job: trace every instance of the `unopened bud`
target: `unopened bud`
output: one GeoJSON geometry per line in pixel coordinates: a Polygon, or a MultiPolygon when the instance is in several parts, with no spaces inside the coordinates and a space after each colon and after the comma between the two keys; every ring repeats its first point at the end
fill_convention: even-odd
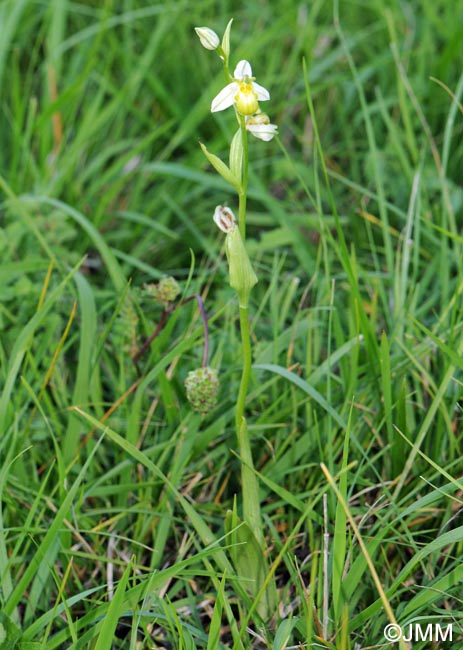
{"type": "Polygon", "coordinates": [[[217,206],[213,215],[213,219],[216,224],[223,232],[228,233],[235,228],[236,222],[234,215],[230,208],[223,206],[217,206]]]}
{"type": "Polygon", "coordinates": [[[207,27],[196,27],[195,30],[198,36],[203,47],[209,50],[216,50],[220,43],[220,40],[217,34],[211,29],[207,27]]]}
{"type": "Polygon", "coordinates": [[[229,266],[229,275],[230,285],[238,292],[239,303],[240,307],[247,308],[251,289],[258,281],[250,260],[248,255],[233,213],[228,207],[222,206],[217,206],[214,213],[213,219],[216,224],[221,230],[227,234],[225,244],[225,249],[229,266]]]}
{"type": "Polygon", "coordinates": [[[204,367],[189,372],[185,381],[185,385],[187,397],[194,410],[206,414],[216,406],[219,387],[218,370],[208,367],[204,367]]]}

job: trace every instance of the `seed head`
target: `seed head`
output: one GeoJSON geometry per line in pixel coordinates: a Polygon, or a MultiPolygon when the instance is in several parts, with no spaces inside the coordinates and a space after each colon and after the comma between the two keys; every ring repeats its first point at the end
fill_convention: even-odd
{"type": "Polygon", "coordinates": [[[175,278],[171,276],[163,277],[157,284],[148,284],[144,286],[145,290],[158,302],[165,306],[167,306],[174,301],[180,293],[180,287],[175,278]]]}
{"type": "Polygon", "coordinates": [[[206,414],[216,406],[219,387],[218,370],[208,367],[204,367],[189,372],[185,381],[185,385],[187,397],[194,410],[206,414]]]}

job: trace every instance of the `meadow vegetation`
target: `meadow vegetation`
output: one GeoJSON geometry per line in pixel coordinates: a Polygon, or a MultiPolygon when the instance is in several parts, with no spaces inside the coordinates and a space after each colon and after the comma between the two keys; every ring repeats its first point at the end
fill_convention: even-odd
{"type": "MultiPolygon", "coordinates": [[[[390,647],[382,632],[390,622],[452,625],[453,643],[437,641],[433,648],[458,648],[463,638],[462,401],[463,340],[462,5],[444,0],[341,0],[163,1],[132,0],[5,0],[0,6],[0,498],[0,649],[193,649],[328,648],[333,650],[390,647]],[[268,567],[267,584],[276,583],[278,602],[271,616],[264,617],[243,576],[234,571],[223,522],[241,488],[234,413],[242,362],[235,293],[229,285],[222,235],[211,220],[218,204],[237,209],[234,189],[213,172],[198,143],[225,158],[237,123],[231,113],[210,114],[210,102],[224,84],[218,61],[201,47],[193,27],[205,24],[221,34],[232,17],[232,60],[249,59],[258,80],[271,92],[271,115],[280,135],[268,143],[249,140],[247,247],[259,280],[250,297],[253,367],[246,412],[258,483],[268,567]],[[196,298],[169,311],[150,346],[137,354],[164,316],[149,287],[167,275],[176,278],[181,292],[177,302],[199,294],[208,316],[209,365],[220,372],[219,404],[206,415],[194,412],[186,398],[184,380],[204,359],[205,330],[196,298]]],[[[429,641],[417,641],[413,650],[430,648],[429,641]]]]}

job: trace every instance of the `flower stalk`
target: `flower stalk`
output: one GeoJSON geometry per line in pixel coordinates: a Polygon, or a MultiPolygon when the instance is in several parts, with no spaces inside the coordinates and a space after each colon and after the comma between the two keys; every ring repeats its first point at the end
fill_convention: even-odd
{"type": "MultiPolygon", "coordinates": [[[[253,461],[251,445],[246,418],[246,404],[252,372],[252,350],[249,319],[249,302],[251,290],[258,280],[246,250],[246,220],[248,181],[248,133],[263,141],[270,141],[277,133],[277,128],[260,109],[259,102],[271,99],[268,90],[256,83],[250,63],[245,60],[238,61],[232,76],[229,69],[230,39],[231,20],[227,26],[222,42],[215,49],[223,63],[227,84],[211,102],[211,112],[215,113],[233,107],[238,124],[238,130],[232,140],[230,148],[229,167],[202,144],[202,150],[215,170],[235,189],[238,195],[238,223],[229,207],[217,206],[214,215],[214,221],[221,230],[226,233],[225,247],[229,268],[230,285],[236,290],[238,296],[242,357],[242,369],[235,411],[235,423],[241,466],[243,523],[255,541],[253,548],[262,549],[257,563],[261,569],[267,561],[263,552],[264,539],[259,494],[259,487],[253,461]]],[[[207,28],[202,28],[201,36],[208,39],[204,45],[209,50],[217,41],[207,28]]],[[[228,524],[238,519],[236,513],[232,517],[227,515],[228,524]]],[[[266,608],[267,616],[272,613],[266,608]]]]}
{"type": "Polygon", "coordinates": [[[255,472],[245,412],[252,367],[252,351],[249,327],[249,300],[251,289],[258,282],[246,249],[246,210],[247,206],[249,154],[248,147],[248,133],[261,140],[269,141],[277,134],[277,128],[260,108],[259,102],[271,99],[268,90],[256,82],[250,63],[245,60],[238,61],[232,76],[229,69],[231,20],[227,26],[221,44],[216,33],[207,27],[195,28],[202,45],[209,50],[214,50],[222,60],[227,84],[212,100],[210,112],[215,113],[233,107],[238,124],[238,130],[230,145],[230,166],[226,165],[219,157],[210,152],[201,144],[203,152],[216,171],[236,189],[238,196],[238,225],[230,208],[217,206],[214,215],[214,220],[219,228],[226,233],[225,248],[229,265],[230,283],[238,295],[241,341],[243,364],[235,414],[235,424],[241,463],[242,497],[244,521],[249,525],[256,539],[262,546],[263,538],[258,484],[255,472]]]}
{"type": "MultiPolygon", "coordinates": [[[[243,518],[249,525],[259,544],[263,545],[263,532],[258,483],[254,467],[251,446],[245,414],[246,401],[251,377],[252,363],[252,351],[249,322],[249,310],[247,304],[239,307],[240,329],[242,345],[243,364],[235,414],[235,424],[241,460],[241,474],[243,498],[243,518]]],[[[244,244],[246,239],[246,218],[248,175],[248,139],[246,127],[246,119],[243,115],[239,115],[240,128],[242,144],[242,166],[241,185],[239,195],[239,203],[238,222],[240,234],[244,244]]]]}
{"type": "Polygon", "coordinates": [[[240,115],[239,117],[240,121],[240,127],[242,142],[242,166],[241,187],[239,195],[239,225],[240,231],[243,241],[245,241],[246,235],[246,215],[247,197],[248,175],[248,140],[246,126],[246,120],[244,116],[240,115]]]}

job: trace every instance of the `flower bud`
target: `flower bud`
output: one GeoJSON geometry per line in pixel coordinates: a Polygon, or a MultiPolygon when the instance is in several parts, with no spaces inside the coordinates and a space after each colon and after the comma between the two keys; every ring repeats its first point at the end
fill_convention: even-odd
{"type": "Polygon", "coordinates": [[[216,406],[219,387],[218,370],[208,367],[204,367],[189,372],[185,382],[187,398],[195,411],[206,414],[216,406]]]}
{"type": "Polygon", "coordinates": [[[196,27],[195,31],[197,34],[203,47],[211,51],[216,50],[220,43],[220,40],[217,34],[211,29],[207,27],[196,27]]]}
{"type": "Polygon", "coordinates": [[[236,225],[236,221],[233,212],[228,207],[224,206],[217,206],[213,215],[213,219],[216,224],[223,232],[227,233],[231,231],[236,225]]]}
{"type": "Polygon", "coordinates": [[[250,292],[253,287],[258,281],[245,247],[237,224],[233,213],[230,208],[223,206],[217,206],[215,210],[213,218],[216,224],[221,230],[227,234],[225,244],[225,249],[229,266],[229,277],[230,285],[238,292],[239,303],[240,307],[246,308],[248,305],[250,292]]]}

